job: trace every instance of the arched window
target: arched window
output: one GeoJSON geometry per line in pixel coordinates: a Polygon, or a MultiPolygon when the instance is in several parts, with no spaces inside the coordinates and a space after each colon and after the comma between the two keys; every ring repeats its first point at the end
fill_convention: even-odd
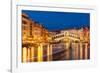
{"type": "Polygon", "coordinates": [[[22,24],[26,24],[28,23],[24,20],[22,20],[22,24]]]}
{"type": "Polygon", "coordinates": [[[30,25],[30,36],[32,36],[32,22],[30,25]]]}

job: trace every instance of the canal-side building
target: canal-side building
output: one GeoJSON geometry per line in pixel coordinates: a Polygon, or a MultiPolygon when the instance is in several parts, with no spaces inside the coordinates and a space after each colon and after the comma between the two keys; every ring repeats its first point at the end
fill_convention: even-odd
{"type": "MultiPolygon", "coordinates": [[[[46,56],[50,54],[49,50],[50,52],[50,46],[48,42],[49,42],[50,38],[49,39],[49,34],[48,30],[45,29],[42,25],[37,22],[35,22],[35,21],[30,19],[27,15],[23,13],[22,16],[22,62],[30,62],[37,61],[35,62],[39,61],[43,61],[43,56],[44,58],[46,54],[46,56]],[[47,49],[48,47],[48,51],[47,49]],[[43,55],[44,53],[44,57],[43,55]]],[[[47,60],[47,59],[48,58],[44,59],[47,60]]],[[[50,59],[49,57],[48,60],[50,59]]]]}

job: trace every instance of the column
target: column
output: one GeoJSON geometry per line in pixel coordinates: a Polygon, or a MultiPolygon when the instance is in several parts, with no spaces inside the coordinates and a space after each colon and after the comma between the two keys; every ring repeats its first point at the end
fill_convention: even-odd
{"type": "Polygon", "coordinates": [[[83,59],[83,46],[81,42],[80,45],[80,59],[83,59]]]}
{"type": "Polygon", "coordinates": [[[70,58],[70,50],[69,46],[70,46],[68,42],[64,44],[66,45],[65,49],[66,47],[66,59],[69,60],[70,58]]]}
{"type": "Polygon", "coordinates": [[[30,62],[31,51],[29,50],[32,48],[28,47],[27,50],[27,62],[30,62]]]}
{"type": "Polygon", "coordinates": [[[44,45],[40,44],[39,43],[38,50],[38,62],[42,62],[43,60],[43,47],[42,46],[44,45]]]}
{"type": "Polygon", "coordinates": [[[49,53],[50,57],[49,55],[50,59],[51,62],[53,57],[52,52],[52,46],[51,44],[49,49],[50,51],[50,55],[49,53]]]}
{"type": "Polygon", "coordinates": [[[72,46],[71,44],[72,48],[72,60],[75,60],[76,55],[75,51],[76,52],[75,42],[72,42],[72,46]]]}
{"type": "Polygon", "coordinates": [[[75,56],[76,54],[75,59],[78,59],[79,54],[79,50],[78,43],[76,43],[75,47],[76,45],[75,49],[76,47],[75,56]]]}
{"type": "Polygon", "coordinates": [[[27,49],[28,48],[24,47],[22,49],[22,62],[27,62],[27,49]]]}
{"type": "Polygon", "coordinates": [[[48,45],[47,48],[47,61],[50,61],[50,45],[48,45]]]}
{"type": "Polygon", "coordinates": [[[35,46],[34,47],[34,62],[38,62],[38,45],[37,45],[35,46]]]}
{"type": "Polygon", "coordinates": [[[31,62],[35,61],[34,60],[34,47],[32,45],[31,50],[31,62]]]}
{"type": "Polygon", "coordinates": [[[88,43],[85,43],[85,59],[88,59],[88,43]]]}

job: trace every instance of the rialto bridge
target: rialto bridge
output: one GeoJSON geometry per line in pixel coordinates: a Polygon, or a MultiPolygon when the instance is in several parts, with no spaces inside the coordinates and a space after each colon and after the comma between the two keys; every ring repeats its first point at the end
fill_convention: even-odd
{"type": "Polygon", "coordinates": [[[59,42],[59,44],[57,45],[58,44],[54,44],[58,46],[59,46],[63,44],[64,48],[65,50],[66,48],[66,58],[64,59],[69,60],[79,60],[84,59],[82,60],[87,59],[91,58],[90,57],[90,49],[89,40],[80,39],[82,38],[77,34],[69,32],[64,32],[66,33],[63,33],[52,36],[53,40],[53,42],[59,42]]]}

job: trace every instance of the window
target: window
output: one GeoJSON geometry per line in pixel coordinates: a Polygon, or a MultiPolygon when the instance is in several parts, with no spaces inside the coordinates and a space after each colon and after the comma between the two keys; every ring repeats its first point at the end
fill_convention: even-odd
{"type": "Polygon", "coordinates": [[[23,26],[23,30],[26,30],[26,26],[23,26]]]}
{"type": "Polygon", "coordinates": [[[30,25],[30,36],[32,36],[32,22],[30,25]]]}
{"type": "Polygon", "coordinates": [[[24,20],[22,20],[22,24],[26,24],[28,23],[24,20]]]}

